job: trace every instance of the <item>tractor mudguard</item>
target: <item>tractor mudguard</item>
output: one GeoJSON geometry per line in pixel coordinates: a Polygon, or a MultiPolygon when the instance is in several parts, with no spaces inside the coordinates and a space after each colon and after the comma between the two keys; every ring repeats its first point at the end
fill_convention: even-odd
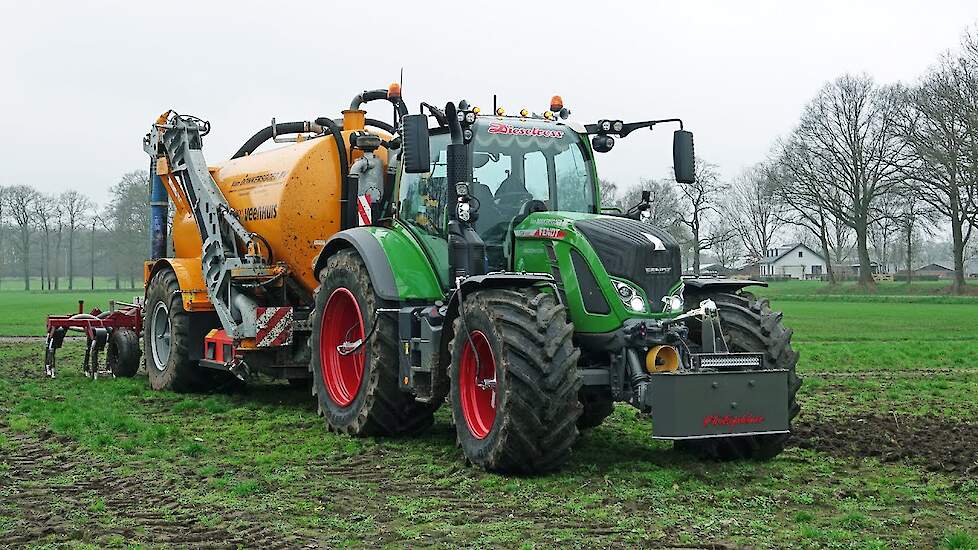
{"type": "Polygon", "coordinates": [[[185,311],[191,312],[208,311],[213,311],[214,307],[208,296],[202,273],[200,258],[163,258],[145,262],[144,267],[144,287],[148,286],[153,277],[162,269],[169,268],[173,270],[177,278],[185,311]]]}
{"type": "Polygon", "coordinates": [[[340,250],[347,248],[354,248],[367,268],[374,290],[382,300],[401,301],[413,299],[434,300],[441,299],[444,295],[430,263],[416,242],[398,230],[375,226],[352,228],[336,233],[328,240],[313,264],[313,274],[318,279],[319,273],[325,266],[328,258],[340,250]],[[396,273],[392,268],[393,263],[397,265],[396,273]]]}
{"type": "MultiPolygon", "coordinates": [[[[542,273],[523,273],[500,272],[468,277],[462,283],[460,289],[452,294],[449,300],[447,318],[454,318],[458,309],[458,302],[461,294],[462,299],[471,292],[488,288],[522,288],[538,284],[555,285],[555,280],[550,274],[542,273]]],[[[559,293],[554,292],[560,300],[559,293]]]]}
{"type": "Polygon", "coordinates": [[[692,290],[698,293],[709,292],[718,292],[733,293],[746,287],[751,286],[758,286],[767,287],[768,283],[763,281],[735,279],[725,278],[692,278],[683,280],[687,294],[692,290]]]}

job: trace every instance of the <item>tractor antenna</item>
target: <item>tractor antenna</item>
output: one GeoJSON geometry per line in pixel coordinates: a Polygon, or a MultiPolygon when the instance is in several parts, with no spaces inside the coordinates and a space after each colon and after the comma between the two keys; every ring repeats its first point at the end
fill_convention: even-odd
{"type": "Polygon", "coordinates": [[[495,94],[493,94],[493,110],[492,112],[494,116],[497,111],[497,95],[495,94]]]}

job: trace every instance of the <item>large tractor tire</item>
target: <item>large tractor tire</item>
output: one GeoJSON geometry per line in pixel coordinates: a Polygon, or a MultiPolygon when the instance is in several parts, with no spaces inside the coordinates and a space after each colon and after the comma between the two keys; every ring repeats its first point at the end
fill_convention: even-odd
{"type": "Polygon", "coordinates": [[[567,461],[578,435],[577,421],[583,409],[577,395],[582,383],[576,368],[580,352],[572,343],[573,325],[567,321],[565,309],[550,295],[535,289],[486,289],[465,296],[453,325],[450,399],[459,444],[469,462],[493,471],[531,474],[556,470],[567,461]]]}
{"type": "Polygon", "coordinates": [[[330,257],[320,276],[320,285],[316,292],[310,343],[312,354],[310,365],[313,376],[312,392],[318,399],[318,410],[331,430],[352,435],[386,435],[413,434],[428,428],[433,422],[433,412],[437,405],[418,402],[411,395],[400,390],[397,347],[398,335],[396,319],[388,313],[376,313],[378,308],[393,307],[376,296],[365,265],[355,251],[347,248],[330,257]],[[353,344],[365,338],[366,342],[358,347],[353,344]]]}
{"type": "Polygon", "coordinates": [[[139,337],[133,330],[122,328],[116,328],[110,334],[106,349],[106,365],[116,377],[133,377],[138,370],[141,353],[139,346],[139,337]]]}
{"type": "Polygon", "coordinates": [[[155,390],[170,390],[178,392],[185,392],[206,390],[213,383],[213,377],[189,357],[190,345],[203,346],[202,342],[190,342],[190,314],[184,310],[180,289],[175,273],[170,269],[163,269],[155,274],[147,288],[144,325],[145,368],[151,387],[155,390]]]}
{"type": "MultiPolygon", "coordinates": [[[[789,413],[789,425],[800,410],[795,396],[802,383],[796,372],[796,365],[799,354],[793,350],[790,343],[792,332],[782,324],[782,313],[771,310],[768,300],[764,299],[758,300],[751,294],[744,292],[735,294],[721,293],[697,296],[695,303],[707,298],[711,299],[717,304],[723,336],[731,352],[764,352],[765,367],[769,369],[784,369],[788,371],[789,413]]],[[[768,435],[744,436],[677,441],[675,445],[676,449],[719,460],[751,459],[768,460],[780,454],[789,438],[789,434],[773,434],[768,435]]],[[[690,333],[694,341],[698,341],[699,335],[697,329],[690,333]]]]}

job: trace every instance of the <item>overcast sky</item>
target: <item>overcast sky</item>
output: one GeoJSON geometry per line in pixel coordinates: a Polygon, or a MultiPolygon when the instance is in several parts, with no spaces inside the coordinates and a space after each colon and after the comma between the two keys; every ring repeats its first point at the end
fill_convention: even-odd
{"type": "MultiPolygon", "coordinates": [[[[0,135],[0,185],[31,184],[53,194],[74,187],[103,203],[121,173],[148,166],[140,142],[156,115],[169,108],[211,120],[213,130],[205,141],[205,156],[213,164],[229,157],[250,135],[274,117],[285,122],[338,114],[358,91],[387,86],[404,67],[404,95],[413,112],[421,99],[437,104],[462,98],[488,109],[494,92],[509,112],[546,109],[551,94],[560,94],[576,120],[589,123],[603,117],[635,120],[681,116],[695,133],[697,155],[718,164],[726,177],[763,158],[776,137],[790,130],[803,106],[824,82],[846,72],[867,72],[882,82],[912,81],[944,51],[955,46],[962,30],[978,21],[978,1],[700,2],[455,2],[424,5],[420,2],[281,2],[96,2],[5,2],[0,7],[0,101],[4,130],[0,135]]],[[[634,133],[599,160],[599,174],[627,188],[643,177],[663,177],[671,164],[671,129],[634,133]]],[[[389,108],[376,106],[370,116],[389,118],[389,108]]]]}

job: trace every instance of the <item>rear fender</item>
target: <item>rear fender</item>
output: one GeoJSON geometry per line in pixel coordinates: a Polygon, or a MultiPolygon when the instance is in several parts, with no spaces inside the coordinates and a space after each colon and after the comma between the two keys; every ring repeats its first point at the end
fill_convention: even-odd
{"type": "Polygon", "coordinates": [[[313,274],[318,279],[321,271],[325,268],[328,258],[341,250],[349,248],[355,249],[367,268],[374,290],[381,299],[391,301],[423,300],[431,302],[443,298],[444,294],[429,261],[415,241],[400,230],[371,226],[353,228],[336,233],[328,240],[313,264],[313,274]]]}
{"type": "Polygon", "coordinates": [[[147,261],[144,265],[144,289],[159,271],[169,268],[173,270],[177,278],[185,311],[191,312],[208,311],[213,311],[214,307],[209,299],[203,277],[200,258],[164,258],[153,261],[147,261]]]}

